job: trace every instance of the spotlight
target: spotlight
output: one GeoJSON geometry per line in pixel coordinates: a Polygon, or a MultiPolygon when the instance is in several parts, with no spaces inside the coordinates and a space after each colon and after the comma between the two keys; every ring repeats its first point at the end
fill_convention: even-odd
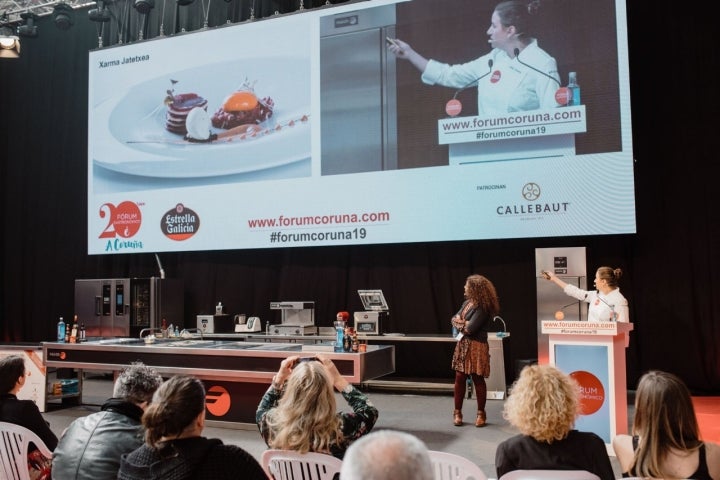
{"type": "Polygon", "coordinates": [[[20,54],[20,45],[19,36],[13,35],[13,31],[7,27],[0,27],[0,58],[18,58],[20,54]]]}
{"type": "Polygon", "coordinates": [[[20,15],[25,21],[25,24],[19,26],[17,30],[19,36],[24,37],[38,37],[38,28],[34,22],[40,17],[32,12],[25,12],[20,15]]]}
{"type": "Polygon", "coordinates": [[[97,0],[97,8],[88,11],[88,17],[91,21],[96,22],[106,22],[110,21],[111,17],[109,10],[105,6],[104,0],[97,0]]]}
{"type": "Polygon", "coordinates": [[[139,13],[143,14],[147,14],[154,8],[155,4],[155,0],[135,0],[134,7],[139,13]]]}
{"type": "Polygon", "coordinates": [[[74,23],[73,14],[73,10],[68,4],[64,3],[59,3],[54,7],[53,12],[53,21],[58,28],[62,30],[67,30],[72,27],[74,23]]]}

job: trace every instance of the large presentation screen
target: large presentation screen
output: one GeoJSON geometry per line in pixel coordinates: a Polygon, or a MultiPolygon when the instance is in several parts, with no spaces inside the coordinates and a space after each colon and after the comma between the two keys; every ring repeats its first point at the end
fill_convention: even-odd
{"type": "Polygon", "coordinates": [[[88,254],[214,250],[618,234],[636,233],[626,17],[624,0],[564,0],[532,2],[521,13],[489,0],[385,0],[343,4],[92,51],[89,56],[88,149],[88,254]]]}

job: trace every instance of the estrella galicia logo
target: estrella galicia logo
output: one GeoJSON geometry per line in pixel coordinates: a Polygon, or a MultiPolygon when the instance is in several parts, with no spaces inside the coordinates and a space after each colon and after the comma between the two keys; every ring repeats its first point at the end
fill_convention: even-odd
{"type": "Polygon", "coordinates": [[[522,189],[522,196],[528,201],[533,201],[537,200],[540,196],[541,192],[540,186],[535,183],[531,182],[524,185],[522,189]]]}
{"type": "Polygon", "coordinates": [[[160,222],[160,228],[164,235],[172,240],[179,241],[183,241],[188,239],[195,235],[199,229],[200,223],[198,214],[192,210],[179,203],[175,207],[164,214],[160,222]]]}

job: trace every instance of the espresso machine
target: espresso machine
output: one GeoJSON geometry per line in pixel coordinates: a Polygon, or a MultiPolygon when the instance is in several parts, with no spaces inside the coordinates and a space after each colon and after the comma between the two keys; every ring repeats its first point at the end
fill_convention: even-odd
{"type": "Polygon", "coordinates": [[[270,303],[270,310],[280,310],[281,314],[281,324],[273,324],[267,323],[267,333],[273,335],[313,335],[317,334],[317,328],[314,319],[314,301],[278,301],[270,303]]]}

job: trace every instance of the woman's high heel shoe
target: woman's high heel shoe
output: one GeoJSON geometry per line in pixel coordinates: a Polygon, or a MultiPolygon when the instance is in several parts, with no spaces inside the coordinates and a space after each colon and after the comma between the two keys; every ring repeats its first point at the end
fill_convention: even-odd
{"type": "Polygon", "coordinates": [[[463,418],[462,411],[460,410],[455,409],[453,413],[453,424],[456,426],[461,426],[463,423],[463,418]]]}
{"type": "Polygon", "coordinates": [[[483,410],[478,410],[475,425],[477,427],[484,427],[486,424],[486,412],[483,410]]]}

